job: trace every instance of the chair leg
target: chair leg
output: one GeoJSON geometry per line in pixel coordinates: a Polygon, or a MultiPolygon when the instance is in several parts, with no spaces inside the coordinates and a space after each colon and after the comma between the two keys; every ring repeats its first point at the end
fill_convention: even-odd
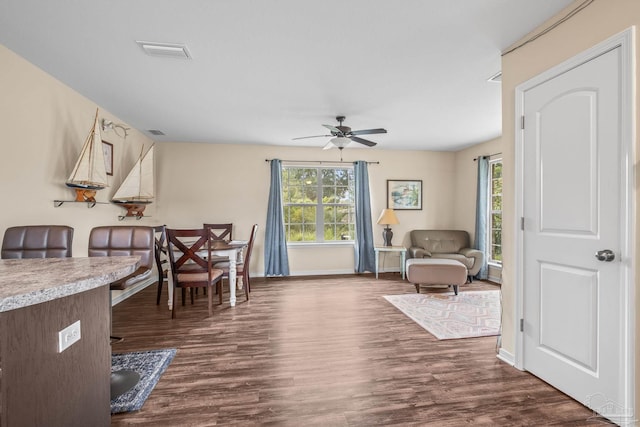
{"type": "Polygon", "coordinates": [[[242,276],[243,278],[244,289],[245,291],[246,300],[249,301],[249,288],[248,273],[247,275],[244,271],[242,276]]]}
{"type": "Polygon", "coordinates": [[[219,305],[223,303],[223,280],[221,277],[218,283],[219,305]]]}
{"type": "Polygon", "coordinates": [[[175,314],[176,312],[176,304],[177,292],[177,288],[174,287],[173,293],[172,310],[172,318],[173,320],[176,316],[175,314]]]}
{"type": "Polygon", "coordinates": [[[213,316],[212,305],[212,300],[213,298],[212,293],[210,290],[209,292],[205,292],[207,293],[208,301],[208,305],[209,317],[213,316]]]}
{"type": "Polygon", "coordinates": [[[182,296],[182,303],[183,307],[185,305],[186,297],[186,288],[183,287],[181,292],[182,296]]]}
{"type": "Polygon", "coordinates": [[[157,296],[157,300],[156,305],[158,305],[160,304],[162,289],[163,284],[164,280],[162,277],[159,277],[158,282],[157,296]]]}
{"type": "Polygon", "coordinates": [[[189,290],[191,301],[192,306],[194,303],[194,298],[195,290],[198,288],[189,288],[189,290]]]}

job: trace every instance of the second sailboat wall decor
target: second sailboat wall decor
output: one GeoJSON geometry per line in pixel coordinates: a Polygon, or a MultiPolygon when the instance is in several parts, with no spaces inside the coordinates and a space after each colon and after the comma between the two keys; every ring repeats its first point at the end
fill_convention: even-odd
{"type": "Polygon", "coordinates": [[[126,217],[135,217],[140,220],[147,205],[153,202],[154,195],[154,145],[152,145],[148,151],[143,155],[142,153],[129,173],[112,198],[112,203],[120,205],[127,210],[126,214],[119,218],[123,219],[126,217]]]}
{"type": "Polygon", "coordinates": [[[84,143],[82,150],[73,170],[66,182],[67,186],[75,189],[76,193],[76,201],[83,202],[95,202],[96,191],[108,187],[106,168],[98,118],[98,110],[97,108],[93,126],[88,135],[84,143]]]}

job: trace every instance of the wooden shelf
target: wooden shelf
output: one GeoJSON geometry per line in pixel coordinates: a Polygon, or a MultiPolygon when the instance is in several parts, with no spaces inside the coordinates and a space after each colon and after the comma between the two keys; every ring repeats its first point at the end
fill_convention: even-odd
{"type": "Polygon", "coordinates": [[[96,204],[109,204],[106,202],[97,202],[99,201],[92,202],[86,201],[66,200],[54,200],[53,203],[54,203],[54,207],[59,207],[63,205],[65,203],[77,203],[86,204],[88,209],[89,208],[93,208],[96,204]]]}
{"type": "Polygon", "coordinates": [[[143,218],[150,218],[150,216],[143,215],[137,216],[133,216],[119,215],[117,219],[121,221],[128,218],[130,219],[134,219],[139,220],[143,218]]]}

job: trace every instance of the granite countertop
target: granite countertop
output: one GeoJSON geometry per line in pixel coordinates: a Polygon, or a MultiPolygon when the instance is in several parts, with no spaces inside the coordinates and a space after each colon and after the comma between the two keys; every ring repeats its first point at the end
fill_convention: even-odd
{"type": "Polygon", "coordinates": [[[64,297],[96,288],[114,281],[135,271],[140,260],[138,256],[123,256],[119,257],[52,258],[38,259],[12,259],[0,260],[0,313],[64,297]]]}

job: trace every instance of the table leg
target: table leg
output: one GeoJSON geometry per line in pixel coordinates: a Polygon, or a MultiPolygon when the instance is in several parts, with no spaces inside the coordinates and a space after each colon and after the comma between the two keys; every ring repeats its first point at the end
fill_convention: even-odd
{"type": "Polygon", "coordinates": [[[236,281],[237,269],[236,265],[237,259],[237,250],[232,250],[228,251],[229,261],[229,272],[228,276],[230,292],[230,306],[234,307],[236,304],[236,285],[237,285],[236,281]]]}
{"type": "Polygon", "coordinates": [[[405,278],[405,267],[406,253],[405,251],[401,251],[401,272],[402,280],[406,279],[405,278]]]}
{"type": "Polygon", "coordinates": [[[167,283],[168,301],[168,306],[169,310],[172,310],[173,304],[173,296],[174,292],[173,291],[174,287],[173,282],[173,277],[171,271],[168,271],[167,275],[168,277],[167,283]]]}
{"type": "Polygon", "coordinates": [[[375,251],[375,271],[376,279],[378,279],[379,265],[379,256],[380,252],[379,251],[375,251]]]}

